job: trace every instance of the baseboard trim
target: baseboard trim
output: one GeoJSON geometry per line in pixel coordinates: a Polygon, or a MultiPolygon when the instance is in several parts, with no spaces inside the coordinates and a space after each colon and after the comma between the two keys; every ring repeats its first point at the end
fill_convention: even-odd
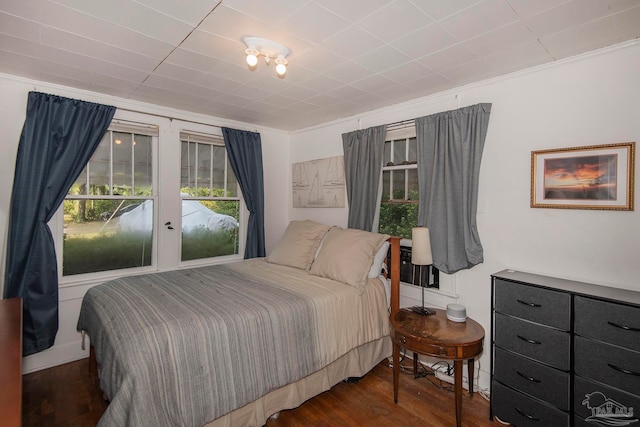
{"type": "Polygon", "coordinates": [[[22,375],[27,374],[78,360],[89,357],[88,345],[86,350],[82,350],[80,340],[70,343],[61,345],[57,345],[47,350],[23,358],[22,369],[22,375]]]}

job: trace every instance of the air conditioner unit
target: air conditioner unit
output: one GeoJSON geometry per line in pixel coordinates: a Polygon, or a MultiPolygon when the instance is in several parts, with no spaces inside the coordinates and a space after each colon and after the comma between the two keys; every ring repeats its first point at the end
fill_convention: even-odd
{"type": "Polygon", "coordinates": [[[420,286],[421,283],[423,287],[439,288],[439,271],[431,265],[422,266],[414,265],[411,262],[412,248],[407,246],[400,246],[400,281],[409,284],[420,286]]]}

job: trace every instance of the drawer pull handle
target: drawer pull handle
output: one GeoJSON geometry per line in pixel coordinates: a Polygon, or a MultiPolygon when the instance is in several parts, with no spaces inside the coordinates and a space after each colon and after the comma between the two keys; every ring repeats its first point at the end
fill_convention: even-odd
{"type": "Polygon", "coordinates": [[[629,331],[640,332],[640,328],[637,328],[625,325],[621,325],[610,321],[607,321],[608,324],[617,328],[629,331]]]}
{"type": "Polygon", "coordinates": [[[406,344],[407,340],[405,336],[401,336],[401,342],[404,344],[406,344]]]}
{"type": "Polygon", "coordinates": [[[521,371],[516,371],[517,374],[523,378],[529,381],[537,383],[540,383],[541,381],[533,377],[531,377],[520,372],[521,371]]]}
{"type": "Polygon", "coordinates": [[[539,304],[527,302],[519,299],[517,299],[517,302],[524,305],[535,308],[538,308],[542,306],[539,304]]]}
{"type": "Polygon", "coordinates": [[[636,376],[640,376],[640,372],[636,372],[625,369],[617,366],[610,363],[607,363],[608,366],[613,369],[619,372],[630,375],[636,376]]]}
{"type": "Polygon", "coordinates": [[[529,415],[520,410],[519,408],[515,407],[514,409],[520,414],[525,417],[533,421],[540,421],[540,419],[535,417],[531,415],[529,415]]]}
{"type": "Polygon", "coordinates": [[[528,343],[533,344],[538,344],[536,345],[543,344],[539,341],[538,341],[526,338],[520,335],[517,335],[518,338],[528,343]]]}

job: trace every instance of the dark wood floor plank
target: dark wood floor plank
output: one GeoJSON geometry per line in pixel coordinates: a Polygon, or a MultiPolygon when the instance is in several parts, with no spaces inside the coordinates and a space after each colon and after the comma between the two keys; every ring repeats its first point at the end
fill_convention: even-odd
{"type": "MultiPolygon", "coordinates": [[[[454,396],[451,387],[431,376],[414,379],[412,374],[400,376],[399,403],[393,404],[392,370],[385,361],[356,383],[341,382],[330,390],[306,402],[298,408],[281,412],[278,418],[268,420],[266,427],[316,427],[357,426],[380,427],[393,426],[448,427],[455,424],[454,396]]],[[[23,376],[23,408],[22,419],[24,427],[84,427],[95,426],[107,406],[97,385],[97,380],[89,371],[88,358],[23,376]]],[[[463,427],[501,426],[497,421],[489,422],[489,402],[476,392],[472,398],[465,392],[463,398],[463,427]]]]}

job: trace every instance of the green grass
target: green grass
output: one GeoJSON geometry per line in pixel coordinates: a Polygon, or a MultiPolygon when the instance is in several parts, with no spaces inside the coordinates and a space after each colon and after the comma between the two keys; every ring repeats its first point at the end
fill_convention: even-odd
{"type": "MultiPolygon", "coordinates": [[[[147,266],[151,265],[152,235],[148,233],[106,233],[91,237],[67,237],[63,244],[63,276],[147,266]]],[[[222,231],[214,232],[208,229],[200,228],[187,233],[183,233],[182,248],[182,261],[236,254],[238,254],[237,231],[232,232],[222,231]]]]}
{"type": "Polygon", "coordinates": [[[231,232],[223,231],[213,231],[203,228],[198,228],[187,233],[183,233],[182,246],[182,261],[212,257],[238,254],[237,230],[231,232]]]}
{"type": "Polygon", "coordinates": [[[67,276],[79,274],[145,266],[151,265],[152,237],[150,233],[109,233],[91,237],[81,237],[65,238],[63,246],[63,275],[67,276]]]}

